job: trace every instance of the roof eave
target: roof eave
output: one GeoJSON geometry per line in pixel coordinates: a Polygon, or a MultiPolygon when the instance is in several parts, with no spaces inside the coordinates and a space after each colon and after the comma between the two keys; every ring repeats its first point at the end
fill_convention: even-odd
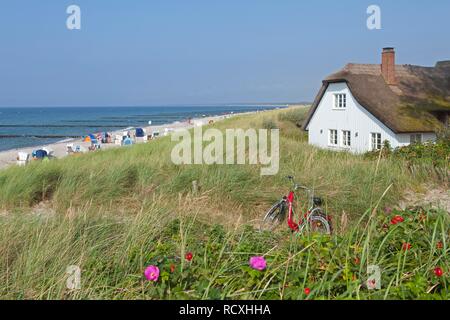
{"type": "Polygon", "coordinates": [[[322,81],[323,84],[315,101],[312,106],[310,111],[302,127],[303,131],[308,131],[307,128],[319,105],[327,89],[329,84],[340,83],[346,83],[354,99],[366,110],[373,116],[382,123],[388,128],[395,134],[403,133],[395,129],[392,125],[382,120],[366,108],[364,106],[358,99],[351,87],[350,83],[346,79],[342,78],[337,78],[335,79],[327,79],[322,81]]]}
{"type": "Polygon", "coordinates": [[[318,93],[314,102],[302,126],[302,130],[307,131],[309,131],[307,129],[311,120],[314,115],[316,110],[326,91],[330,83],[343,83],[341,82],[347,83],[347,80],[343,79],[339,80],[335,79],[331,80],[323,80],[322,82],[322,86],[318,93]]]}

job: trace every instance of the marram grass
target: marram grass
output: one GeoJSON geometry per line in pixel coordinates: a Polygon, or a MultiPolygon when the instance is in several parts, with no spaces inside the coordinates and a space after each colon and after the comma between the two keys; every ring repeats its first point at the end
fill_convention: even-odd
{"type": "Polygon", "coordinates": [[[305,134],[296,126],[305,114],[304,108],[237,117],[214,125],[219,129],[276,126],[281,130],[281,150],[280,173],[274,177],[261,177],[258,166],[210,166],[200,165],[174,166],[169,159],[173,144],[168,137],[143,145],[101,152],[44,163],[35,163],[25,168],[10,168],[0,172],[0,297],[6,299],[335,299],[448,299],[449,251],[448,247],[449,227],[448,213],[436,210],[384,213],[383,208],[397,204],[403,191],[419,189],[423,183],[440,184],[439,180],[419,172],[412,174],[401,160],[386,159],[372,160],[344,153],[334,153],[317,149],[307,144],[305,134]],[[314,188],[317,194],[325,198],[327,211],[332,215],[338,233],[330,237],[308,235],[294,236],[283,227],[272,233],[257,231],[258,220],[272,203],[290,188],[284,179],[285,175],[293,175],[301,182],[314,188]],[[74,264],[81,268],[81,290],[68,290],[66,268],[74,264]],[[381,268],[381,290],[367,290],[367,268],[372,264],[381,268]],[[157,283],[145,281],[143,271],[149,265],[157,265],[162,272],[157,283]],[[249,258],[263,255],[268,263],[265,271],[257,271],[249,267],[249,258]],[[405,221],[397,226],[390,223],[393,214],[403,215],[405,221]],[[349,226],[343,228],[338,224],[344,212],[349,216],[349,226]],[[196,179],[201,189],[196,193],[192,193],[192,183],[196,179]],[[433,270],[439,267],[445,273],[439,278],[433,270]],[[185,259],[186,252],[193,252],[192,262],[185,259]],[[411,244],[411,250],[402,250],[404,243],[411,244]]]}

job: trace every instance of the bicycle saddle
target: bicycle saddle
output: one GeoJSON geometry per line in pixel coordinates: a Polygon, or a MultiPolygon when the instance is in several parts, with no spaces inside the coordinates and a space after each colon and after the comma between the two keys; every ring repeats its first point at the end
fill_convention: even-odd
{"type": "Polygon", "coordinates": [[[323,199],[319,197],[314,197],[313,200],[313,204],[316,206],[321,206],[323,203],[323,199]]]}

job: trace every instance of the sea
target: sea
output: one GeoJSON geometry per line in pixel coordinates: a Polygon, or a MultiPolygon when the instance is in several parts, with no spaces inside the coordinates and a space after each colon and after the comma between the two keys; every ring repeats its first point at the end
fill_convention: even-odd
{"type": "Polygon", "coordinates": [[[159,125],[168,124],[178,121],[184,121],[190,118],[197,118],[235,113],[267,110],[286,107],[282,105],[228,105],[226,106],[182,106],[160,107],[155,106],[149,107],[56,107],[0,108],[0,151],[25,147],[40,146],[72,138],[85,136],[92,133],[115,131],[130,127],[143,127],[148,126],[150,120],[152,125],[159,125]]]}

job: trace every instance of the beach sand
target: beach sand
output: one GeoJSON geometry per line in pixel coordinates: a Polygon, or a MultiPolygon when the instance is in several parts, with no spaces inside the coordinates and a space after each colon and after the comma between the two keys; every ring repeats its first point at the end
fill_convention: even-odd
{"type": "MultiPolygon", "coordinates": [[[[66,139],[62,141],[51,144],[10,150],[0,152],[0,169],[3,169],[9,166],[17,164],[17,157],[19,152],[25,152],[30,154],[35,150],[46,148],[53,150],[53,157],[60,158],[67,156],[67,144],[74,144],[75,146],[79,145],[87,150],[91,143],[89,142],[83,142],[81,137],[77,139],[66,139]]],[[[189,129],[194,127],[196,123],[201,122],[206,126],[211,120],[215,122],[220,121],[233,116],[252,113],[254,112],[247,112],[245,113],[240,113],[192,119],[190,124],[186,121],[162,125],[144,127],[148,135],[155,131],[159,131],[160,135],[164,134],[166,127],[174,130],[181,129],[189,129]]],[[[109,144],[101,144],[101,150],[105,150],[113,148],[121,147],[113,143],[109,144]]],[[[126,130],[124,129],[112,132],[112,136],[114,140],[116,134],[121,135],[126,130]]],[[[146,143],[150,143],[153,141],[149,141],[146,143]]]]}

